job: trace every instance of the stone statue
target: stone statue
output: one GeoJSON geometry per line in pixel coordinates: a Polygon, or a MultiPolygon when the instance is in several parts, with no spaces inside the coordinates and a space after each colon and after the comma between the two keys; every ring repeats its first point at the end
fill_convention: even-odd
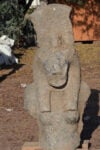
{"type": "Polygon", "coordinates": [[[30,17],[34,25],[37,35],[37,39],[38,49],[35,56],[33,66],[33,74],[34,82],[26,88],[25,94],[25,98],[24,107],[28,110],[30,114],[38,119],[39,127],[39,145],[45,150],[76,150],[80,143],[80,137],[78,131],[81,132],[82,126],[82,121],[79,121],[79,118],[82,118],[82,111],[80,110],[84,111],[83,103],[80,101],[86,101],[88,97],[90,92],[89,88],[85,83],[81,81],[80,68],[79,60],[76,52],[74,48],[74,43],[72,31],[72,27],[69,16],[70,11],[70,7],[58,4],[52,4],[42,7],[38,8],[30,17]],[[83,92],[83,90],[87,93],[85,97],[83,92]],[[80,109],[81,105],[81,110],[80,109]]]}

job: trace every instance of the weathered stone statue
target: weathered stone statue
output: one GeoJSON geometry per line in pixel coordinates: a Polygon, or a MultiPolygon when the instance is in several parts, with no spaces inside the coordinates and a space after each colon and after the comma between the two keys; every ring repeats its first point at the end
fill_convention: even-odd
{"type": "Polygon", "coordinates": [[[82,126],[82,121],[79,121],[79,114],[81,114],[80,117],[81,118],[84,107],[84,103],[87,99],[90,91],[88,87],[85,83],[81,81],[79,60],[76,52],[74,48],[74,43],[72,31],[72,27],[69,16],[70,11],[70,7],[62,5],[56,4],[52,4],[42,7],[38,8],[31,16],[31,20],[33,21],[37,36],[38,49],[35,56],[33,66],[33,74],[34,82],[26,88],[25,95],[25,99],[24,106],[29,112],[32,116],[37,117],[39,124],[39,143],[43,150],[75,150],[79,146],[80,140],[78,129],[81,130],[82,126]],[[86,93],[84,96],[84,91],[86,93]],[[81,111],[80,109],[81,106],[81,111]]]}

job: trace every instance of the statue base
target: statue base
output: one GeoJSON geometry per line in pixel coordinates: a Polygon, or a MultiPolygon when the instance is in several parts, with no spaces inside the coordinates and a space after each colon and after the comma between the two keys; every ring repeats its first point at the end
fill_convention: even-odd
{"type": "MultiPolygon", "coordinates": [[[[44,150],[39,146],[39,142],[25,142],[23,146],[22,145],[22,150],[44,150]]],[[[88,146],[89,148],[89,141],[87,140],[85,140],[82,145],[82,148],[78,148],[75,150],[89,150],[88,146]]]]}

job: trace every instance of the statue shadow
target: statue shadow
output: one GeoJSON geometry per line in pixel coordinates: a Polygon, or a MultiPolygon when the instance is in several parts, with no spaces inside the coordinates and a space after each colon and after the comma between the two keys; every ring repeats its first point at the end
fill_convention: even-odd
{"type": "Polygon", "coordinates": [[[91,92],[91,94],[86,104],[86,106],[84,110],[83,119],[83,129],[81,133],[81,141],[88,140],[90,140],[92,136],[93,133],[100,124],[100,116],[98,115],[99,111],[99,106],[100,96],[99,98],[100,94],[100,91],[95,89],[92,89],[91,92]]]}

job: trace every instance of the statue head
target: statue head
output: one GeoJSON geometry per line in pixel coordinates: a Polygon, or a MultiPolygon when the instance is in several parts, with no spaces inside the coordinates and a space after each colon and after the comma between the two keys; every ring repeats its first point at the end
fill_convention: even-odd
{"type": "Polygon", "coordinates": [[[65,58],[65,57],[62,52],[56,52],[52,53],[49,57],[49,58],[46,59],[44,63],[44,66],[47,78],[49,85],[55,87],[55,88],[59,87],[58,88],[62,87],[66,84],[67,80],[68,64],[68,63],[65,58]]]}

